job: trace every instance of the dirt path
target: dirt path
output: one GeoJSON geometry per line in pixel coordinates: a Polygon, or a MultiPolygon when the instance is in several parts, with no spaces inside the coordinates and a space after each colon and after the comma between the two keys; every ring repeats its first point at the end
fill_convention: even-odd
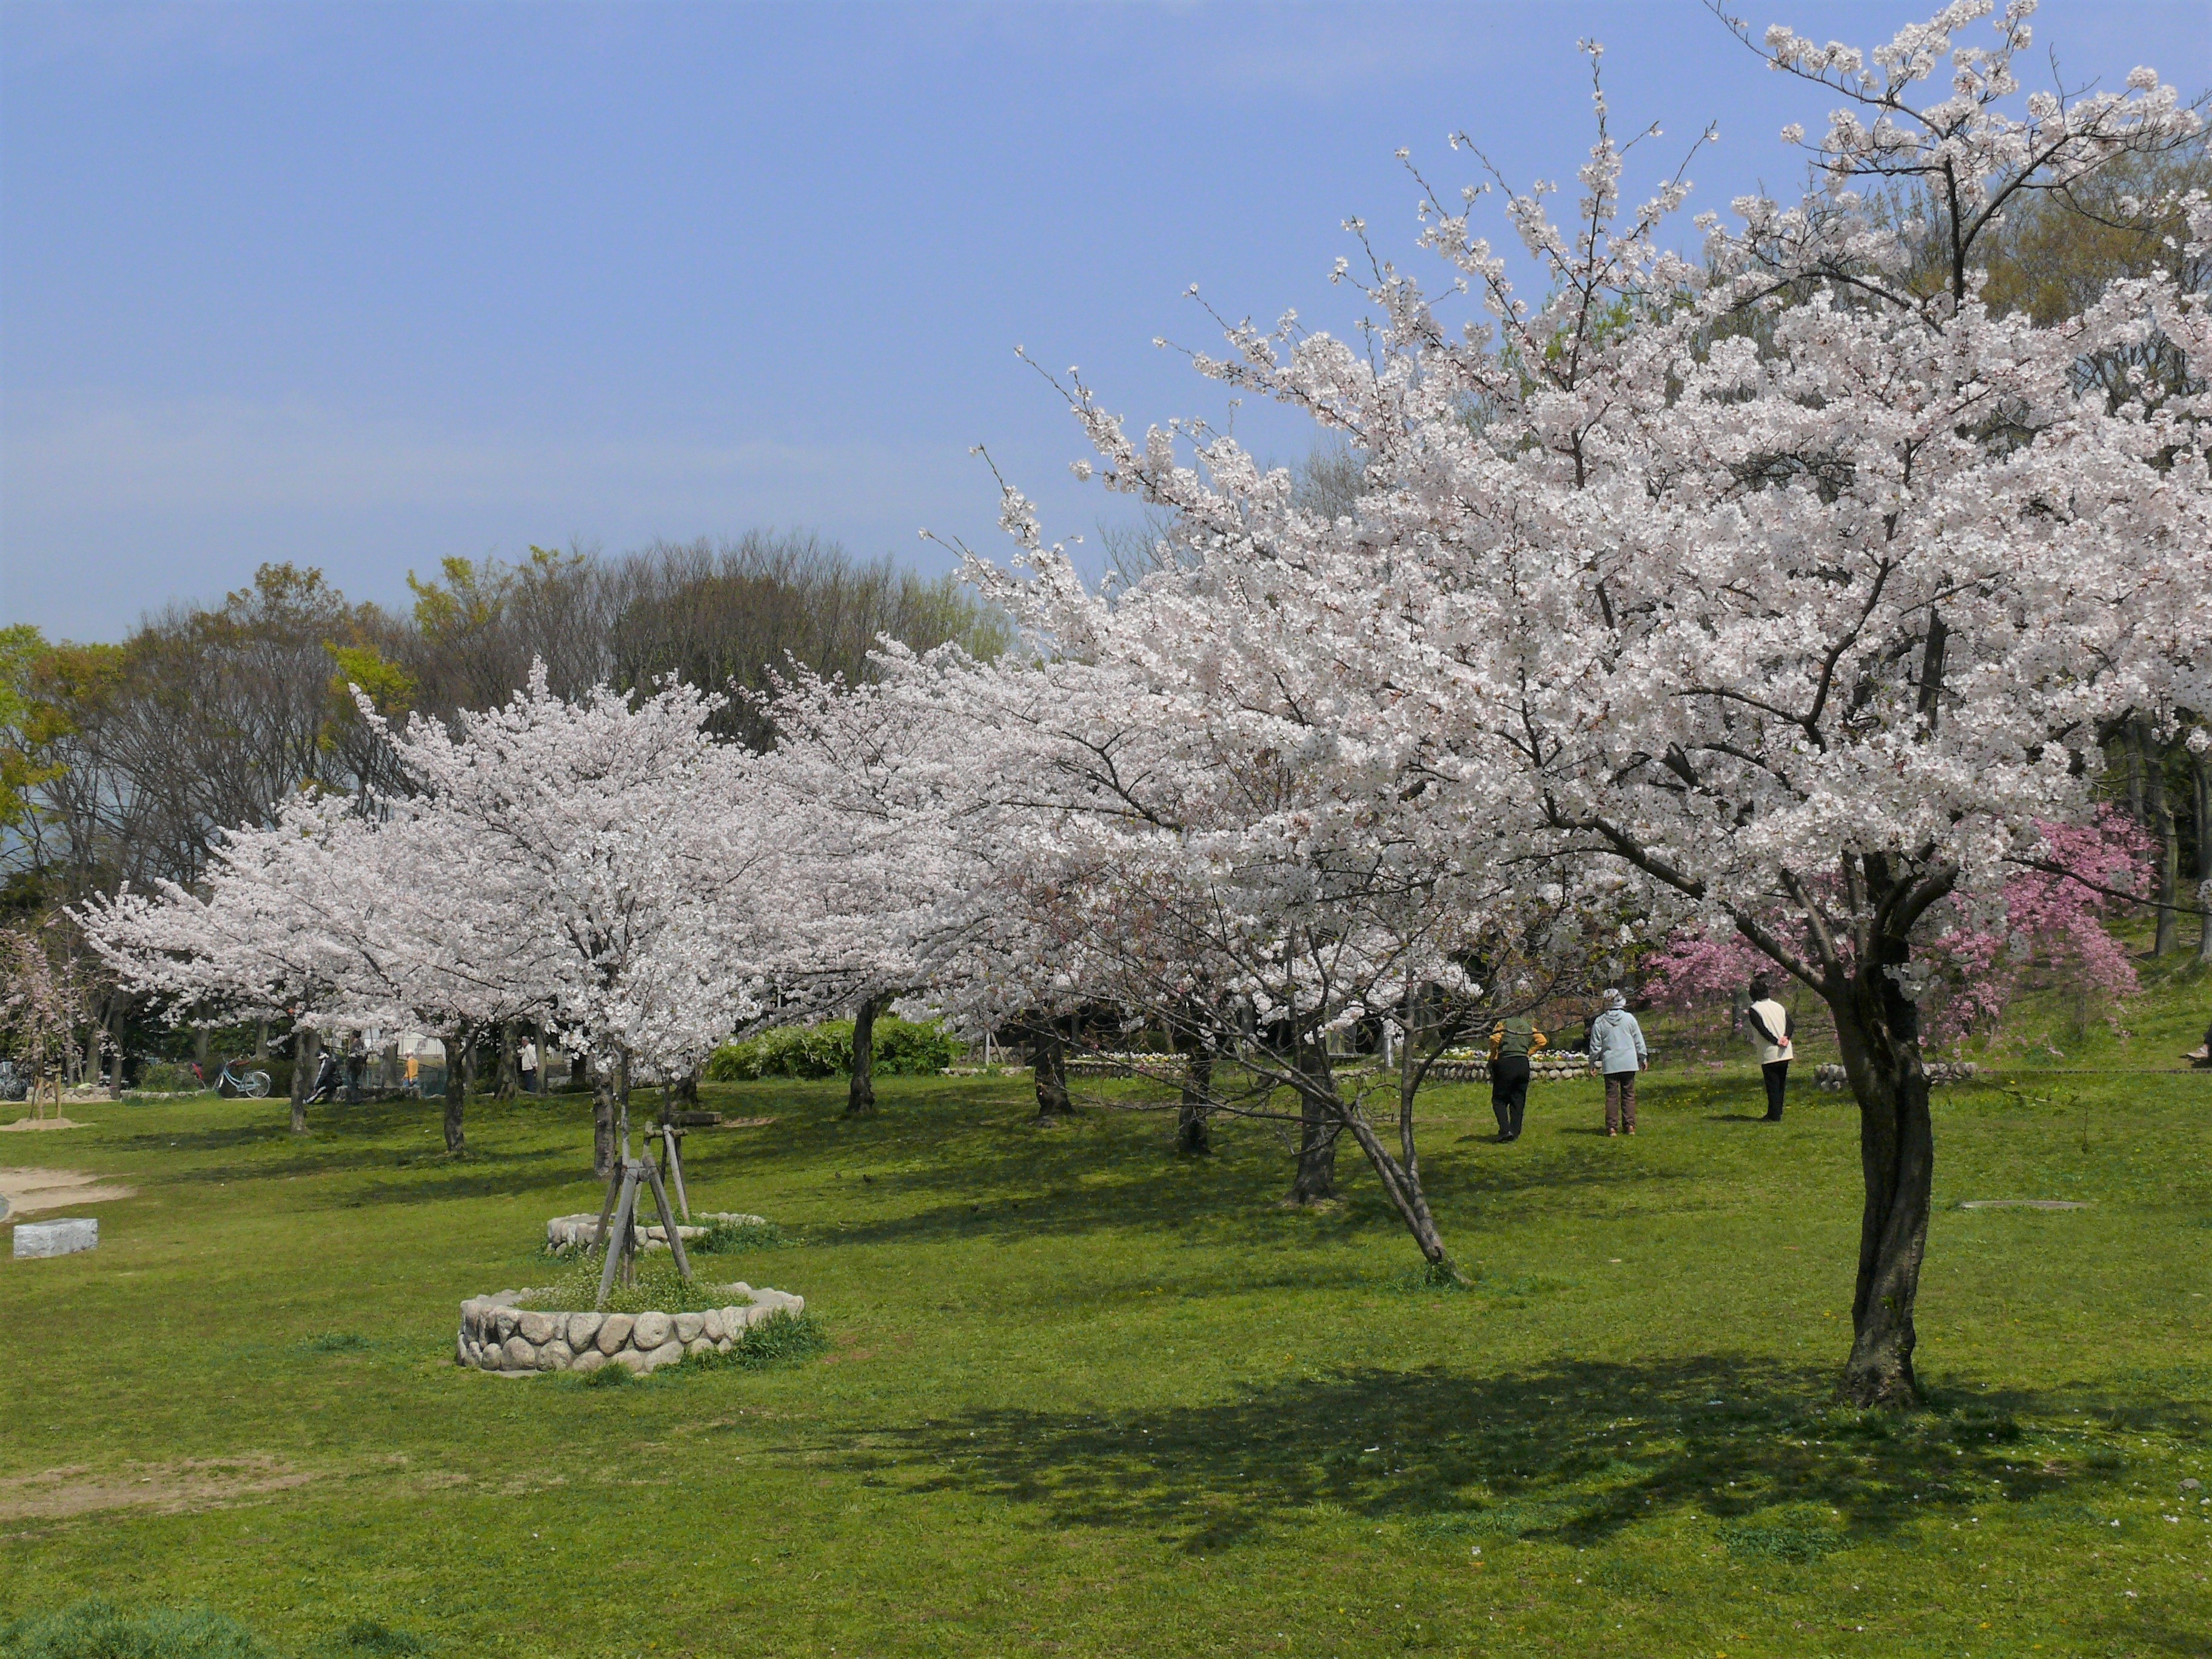
{"type": "Polygon", "coordinates": [[[136,1197],[137,1188],[119,1183],[103,1183],[100,1176],[83,1171],[44,1168],[0,1167],[0,1198],[7,1201],[9,1220],[21,1218],[38,1212],[136,1197]]]}

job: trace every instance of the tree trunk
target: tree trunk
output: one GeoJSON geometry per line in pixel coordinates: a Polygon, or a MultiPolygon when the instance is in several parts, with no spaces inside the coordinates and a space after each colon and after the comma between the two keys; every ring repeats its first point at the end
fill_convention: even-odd
{"type": "Polygon", "coordinates": [[[1176,1048],[1183,1060],[1184,1076],[1181,1086],[1175,1150],[1179,1156],[1204,1156],[1211,1154],[1210,1110],[1215,1050],[1210,1040],[1196,1032],[1179,1030],[1174,1034],[1176,1048]]]}
{"type": "MultiPolygon", "coordinates": [[[[1914,1311],[1929,1217],[1934,1148],[1928,1082],[1922,1061],[1917,1009],[1877,963],[1841,982],[1826,999],[1833,1013],[1843,1061],[1860,1108],[1863,1208],[1853,1310],[1854,1338],[1841,1389],[1846,1398],[1862,1407],[1905,1407],[1918,1400],[1912,1357],[1917,1342],[1914,1311]]],[[[1909,958],[1900,940],[1887,951],[1899,967],[1909,958]]]]}
{"type": "Polygon", "coordinates": [[[120,1100],[124,1088],[124,1058],[122,1036],[125,1021],[125,1006],[118,996],[111,1001],[106,1029],[108,1054],[109,1097],[112,1100],[120,1100]]]}
{"type": "Polygon", "coordinates": [[[2158,901],[2153,954],[2162,957],[2179,948],[2179,915],[2174,907],[2178,902],[2179,850],[2177,828],[2168,790],[2166,756],[2145,729],[2142,744],[2145,768],[2146,827],[2155,842],[2155,896],[2158,901]]]}
{"type": "Polygon", "coordinates": [[[311,1028],[295,1028],[290,1091],[291,1131],[296,1134],[305,1134],[309,1130],[305,1104],[319,1052],[319,1033],[311,1028]]]}
{"type": "Polygon", "coordinates": [[[852,1049],[852,1066],[846,1117],[864,1116],[873,1112],[876,1102],[872,1085],[872,1029],[881,1003],[873,994],[861,996],[855,1008],[852,1049]]]}
{"type": "Polygon", "coordinates": [[[194,1056],[203,1083],[207,1083],[211,1079],[211,1036],[208,1027],[203,1024],[196,1028],[194,1033],[194,1056]]]}
{"type": "Polygon", "coordinates": [[[267,1020],[257,1021],[254,1057],[256,1063],[265,1067],[270,1059],[267,1020]]]}
{"type": "Polygon", "coordinates": [[[676,1082],[676,1098],[679,1103],[688,1108],[696,1109],[699,1105],[699,1088],[704,1065],[694,1066],[676,1082]]]}
{"type": "Polygon", "coordinates": [[[464,1030],[457,1028],[445,1035],[446,1060],[444,1093],[443,1128],[446,1149],[449,1154],[459,1155],[465,1151],[465,1040],[464,1030]]]}
{"type": "Polygon", "coordinates": [[[1336,1143],[1342,1122],[1332,1069],[1324,1045],[1317,1040],[1304,1043],[1300,1056],[1299,1072],[1305,1080],[1299,1087],[1301,1107],[1300,1143],[1291,1200],[1295,1205],[1313,1205],[1336,1198],[1335,1175],[1336,1143]]]}
{"type": "Polygon", "coordinates": [[[518,1039],[515,1022],[509,1020],[501,1023],[499,1028],[499,1054],[494,1097],[503,1101],[514,1099],[520,1094],[520,1082],[518,1059],[518,1039]]]}
{"type": "Polygon", "coordinates": [[[595,1176],[602,1180],[610,1179],[617,1164],[617,1102],[611,1068],[603,1066],[592,1066],[592,1107],[594,1139],[593,1170],[595,1176]]]}
{"type": "Polygon", "coordinates": [[[2129,815],[2139,825],[2146,825],[2144,744],[2141,720],[2130,719],[2123,728],[2121,741],[2124,769],[2124,793],[2129,815]]]}
{"type": "Polygon", "coordinates": [[[1031,1060],[1039,1123],[1073,1115],[1066,1071],[1066,1047],[1065,1036],[1055,1019],[1040,1017],[1030,1024],[1031,1060]]]}
{"type": "Polygon", "coordinates": [[[2193,819],[2196,846],[2195,873],[2198,881],[2195,902],[2202,908],[2197,957],[2199,964],[2212,965],[2212,753],[2191,752],[2193,819]]]}

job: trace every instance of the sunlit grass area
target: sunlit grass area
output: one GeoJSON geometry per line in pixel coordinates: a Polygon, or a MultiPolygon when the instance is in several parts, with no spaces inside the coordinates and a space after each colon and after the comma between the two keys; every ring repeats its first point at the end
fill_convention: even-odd
{"type": "Polygon", "coordinates": [[[1021,1079],[883,1079],[872,1120],[845,1121],[840,1083],[710,1085],[708,1103],[763,1124],[694,1133],[687,1144],[694,1206],[769,1217],[781,1246],[702,1260],[702,1270],[804,1294],[832,1346],[754,1369],[680,1367],[627,1386],[491,1377],[452,1364],[459,1300],[566,1272],[539,1253],[546,1217],[596,1207],[586,1102],[470,1103],[470,1156],[443,1158],[434,1103],[317,1109],[312,1136],[293,1139],[282,1101],[102,1105],[91,1129],[14,1137],[8,1160],[87,1170],[139,1189],[104,1206],[96,1254],[0,1265],[9,1406],[0,1446],[0,1620],[28,1619],[0,1652],[46,1652],[36,1619],[101,1595],[117,1612],[204,1607],[198,1627],[274,1653],[627,1654],[2202,1654],[2212,1624],[2212,1075],[2176,1070],[2212,1006],[2202,976],[2158,975],[2151,995],[2080,1053],[1997,1057],[1982,1081],[1937,1091],[1938,1179],[1919,1329],[1929,1411],[1894,1420],[1836,1409],[1858,1218],[1855,1108],[1802,1077],[1783,1125],[1759,1124],[1758,1084],[1741,1054],[1717,1070],[1658,1030],[1638,1138],[1607,1141],[1594,1085],[1538,1083],[1522,1141],[1496,1145],[1484,1089],[1442,1087],[1421,1097],[1425,1174],[1470,1291],[1437,1291],[1349,1147],[1339,1207],[1286,1210],[1287,1151],[1265,1125],[1224,1123],[1210,1160],[1171,1157],[1171,1116],[1137,1110],[1146,1085],[1093,1083],[1072,1127],[1038,1129],[1021,1079]],[[2013,1197],[2075,1200],[2068,1212],[1958,1207],[2013,1197]]]}

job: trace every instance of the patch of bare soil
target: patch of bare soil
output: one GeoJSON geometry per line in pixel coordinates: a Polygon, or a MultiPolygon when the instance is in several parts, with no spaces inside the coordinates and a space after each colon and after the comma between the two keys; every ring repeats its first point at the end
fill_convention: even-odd
{"type": "Polygon", "coordinates": [[[244,1456],[195,1460],[163,1464],[126,1464],[118,1470],[94,1473],[88,1466],[70,1466],[0,1480],[0,1520],[52,1519],[125,1507],[147,1507],[166,1514],[216,1509],[248,1497],[301,1486],[317,1477],[266,1455],[249,1455],[244,1456]]]}
{"type": "Polygon", "coordinates": [[[58,1115],[47,1118],[27,1117],[0,1125],[0,1132],[27,1132],[97,1127],[58,1115]]]}
{"type": "Polygon", "coordinates": [[[88,1172],[48,1168],[0,1167],[0,1198],[6,1200],[10,1218],[44,1211],[136,1197],[137,1188],[119,1183],[103,1183],[101,1178],[88,1172]]]}

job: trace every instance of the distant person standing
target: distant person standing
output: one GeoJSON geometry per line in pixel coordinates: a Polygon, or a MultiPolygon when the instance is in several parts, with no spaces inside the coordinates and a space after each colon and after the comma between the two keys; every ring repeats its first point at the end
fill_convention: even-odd
{"type": "Polygon", "coordinates": [[[1607,1136],[1636,1133],[1635,1086],[1638,1072],[1648,1066],[1648,1049],[1638,1020],[1626,1010],[1625,995],[1616,988],[1603,992],[1601,1010],[1589,1025],[1589,1051],[1591,1066],[1605,1077],[1607,1136]]]}
{"type": "Polygon", "coordinates": [[[1752,1003],[1746,1014],[1747,1030],[1759,1054],[1766,1095],[1765,1121],[1777,1122],[1783,1121],[1786,1077],[1793,1056],[1794,1016],[1773,997],[1770,982],[1762,977],[1754,980],[1751,985],[1752,1003]]]}
{"type": "Polygon", "coordinates": [[[1522,1133],[1528,1089],[1531,1075],[1531,1054],[1547,1046],[1547,1037],[1527,1016],[1513,1016],[1498,1024],[1491,1036],[1491,1079],[1493,1109],[1501,1144],[1516,1140],[1522,1133]]]}
{"type": "Polygon", "coordinates": [[[526,1036],[519,1048],[517,1058],[521,1078],[523,1093],[536,1094],[538,1087],[538,1053],[533,1040],[526,1036]]]}

